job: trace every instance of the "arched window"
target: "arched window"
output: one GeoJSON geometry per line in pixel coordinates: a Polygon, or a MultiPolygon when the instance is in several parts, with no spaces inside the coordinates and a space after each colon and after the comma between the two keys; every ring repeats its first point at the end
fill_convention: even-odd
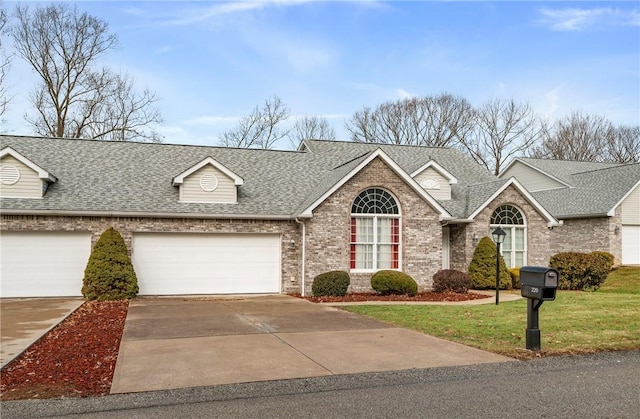
{"type": "Polygon", "coordinates": [[[383,269],[399,269],[400,241],[400,218],[399,209],[396,199],[387,191],[377,188],[371,188],[360,193],[354,200],[351,211],[350,242],[350,266],[352,270],[358,270],[373,271],[383,269]]]}
{"type": "Polygon", "coordinates": [[[498,226],[504,230],[507,234],[501,247],[501,252],[506,264],[509,268],[514,267],[520,267],[526,264],[526,256],[527,252],[526,243],[526,221],[522,212],[516,207],[512,205],[502,205],[495,210],[491,218],[490,233],[498,226]]]}

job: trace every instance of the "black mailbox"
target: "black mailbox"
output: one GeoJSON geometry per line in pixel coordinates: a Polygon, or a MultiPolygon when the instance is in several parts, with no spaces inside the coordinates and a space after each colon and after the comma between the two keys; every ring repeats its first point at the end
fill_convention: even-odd
{"type": "Polygon", "coordinates": [[[559,274],[557,270],[547,267],[527,266],[523,266],[520,270],[521,296],[528,298],[543,301],[551,301],[555,300],[559,274]]]}

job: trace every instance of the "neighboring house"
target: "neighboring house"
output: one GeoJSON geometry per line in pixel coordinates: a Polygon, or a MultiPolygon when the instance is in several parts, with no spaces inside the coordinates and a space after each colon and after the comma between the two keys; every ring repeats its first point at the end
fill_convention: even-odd
{"type": "Polygon", "coordinates": [[[614,255],[616,264],[640,264],[640,163],[626,164],[602,163],[524,158],[517,158],[512,161],[498,177],[505,179],[514,177],[563,225],[552,230],[550,252],[575,251],[589,252],[596,250],[606,250],[614,255]]]}
{"type": "Polygon", "coordinates": [[[379,269],[398,269],[414,277],[422,290],[431,287],[433,274],[443,268],[467,269],[477,242],[498,224],[509,233],[502,249],[509,266],[547,265],[558,220],[516,179],[497,179],[461,152],[452,149],[326,141],[303,141],[297,151],[282,151],[125,142],[113,142],[13,136],[0,136],[0,199],[1,297],[20,297],[80,295],[83,273],[92,245],[110,225],[121,233],[131,254],[142,295],[258,293],[309,293],[314,276],[330,270],[350,271],[353,291],[370,290],[370,276],[379,269]]]}

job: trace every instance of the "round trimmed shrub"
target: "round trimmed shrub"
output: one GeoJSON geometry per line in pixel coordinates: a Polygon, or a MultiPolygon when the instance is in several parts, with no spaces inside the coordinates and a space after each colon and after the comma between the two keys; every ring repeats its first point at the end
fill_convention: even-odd
{"type": "Polygon", "coordinates": [[[602,251],[594,251],[589,254],[601,260],[602,260],[608,270],[612,269],[614,265],[614,255],[608,252],[602,251]]]}
{"type": "Polygon", "coordinates": [[[136,275],[128,253],[126,245],[120,233],[112,227],[104,232],[96,243],[89,258],[84,274],[82,293],[88,300],[96,300],[101,301],[130,299],[135,297],[139,290],[136,275]]]}
{"type": "MultiPolygon", "coordinates": [[[[472,259],[469,266],[469,273],[472,279],[472,284],[475,289],[495,289],[496,279],[496,253],[497,249],[496,245],[490,237],[486,236],[481,239],[476,248],[472,259]]],[[[503,257],[499,257],[500,265],[500,289],[507,289],[511,288],[511,276],[506,267],[503,257]]]]}
{"type": "Polygon", "coordinates": [[[391,270],[381,270],[374,274],[371,279],[371,285],[374,290],[380,294],[385,295],[405,295],[416,296],[418,288],[416,281],[410,276],[402,272],[391,270]]]}
{"type": "Polygon", "coordinates": [[[350,278],[348,273],[344,271],[329,271],[316,276],[312,284],[312,292],[313,296],[342,296],[346,295],[350,282],[350,278]]]}
{"type": "Polygon", "coordinates": [[[576,252],[561,252],[551,257],[549,266],[559,271],[559,280],[558,288],[564,290],[575,290],[594,291],[598,289],[605,280],[611,270],[611,266],[606,255],[590,253],[589,254],[576,252]]]}
{"type": "Polygon", "coordinates": [[[472,283],[471,278],[467,273],[461,271],[450,269],[445,269],[437,272],[433,277],[433,292],[440,293],[449,291],[462,294],[467,293],[472,283]]]}

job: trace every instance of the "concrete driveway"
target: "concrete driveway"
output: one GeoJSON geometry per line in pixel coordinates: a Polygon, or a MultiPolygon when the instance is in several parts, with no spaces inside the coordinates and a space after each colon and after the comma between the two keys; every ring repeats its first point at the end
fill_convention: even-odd
{"type": "Polygon", "coordinates": [[[208,298],[142,298],[131,302],[112,384],[112,394],[178,388],[368,372],[513,361],[509,358],[393,326],[333,308],[282,295],[208,298]]]}
{"type": "Polygon", "coordinates": [[[6,365],[77,309],[85,301],[81,298],[26,298],[22,299],[0,299],[0,333],[1,337],[0,352],[0,368],[6,365]]]}

